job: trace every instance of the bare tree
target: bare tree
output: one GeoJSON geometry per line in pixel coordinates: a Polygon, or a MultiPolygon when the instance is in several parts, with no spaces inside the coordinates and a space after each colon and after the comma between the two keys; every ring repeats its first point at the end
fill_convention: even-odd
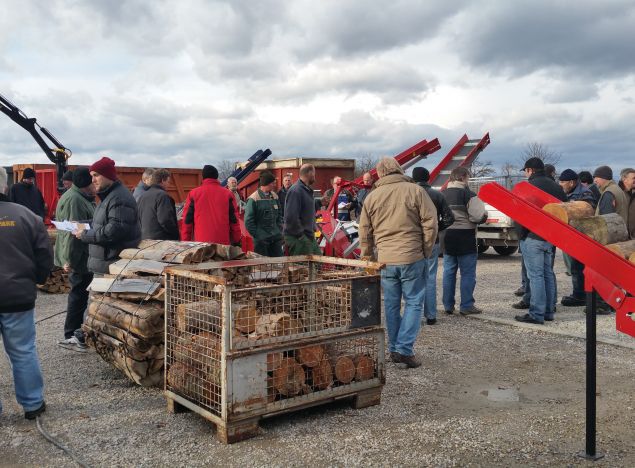
{"type": "Polygon", "coordinates": [[[356,179],[361,176],[366,172],[368,172],[377,166],[378,160],[375,156],[374,158],[369,152],[363,155],[356,158],[354,175],[356,179]]]}
{"type": "Polygon", "coordinates": [[[477,157],[472,163],[470,171],[471,173],[471,177],[475,178],[482,177],[488,177],[494,175],[496,171],[491,161],[482,161],[477,157]]]}
{"type": "Polygon", "coordinates": [[[236,167],[236,162],[227,160],[223,160],[216,166],[219,174],[219,181],[222,181],[229,177],[236,167]]]}
{"type": "Polygon", "coordinates": [[[508,177],[516,175],[519,175],[519,167],[511,162],[508,161],[504,163],[501,166],[500,172],[502,176],[508,177]]]}
{"type": "Polygon", "coordinates": [[[520,156],[519,161],[522,167],[527,159],[534,157],[541,159],[546,164],[551,164],[555,166],[562,160],[562,153],[552,150],[548,145],[538,142],[531,142],[527,143],[520,156]]]}

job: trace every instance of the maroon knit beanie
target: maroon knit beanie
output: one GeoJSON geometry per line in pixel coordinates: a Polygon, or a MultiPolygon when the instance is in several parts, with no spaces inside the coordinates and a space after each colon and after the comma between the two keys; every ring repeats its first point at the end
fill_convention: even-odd
{"type": "Polygon", "coordinates": [[[117,173],[115,167],[115,161],[105,156],[99,160],[91,165],[88,169],[92,172],[96,172],[101,175],[113,181],[117,180],[117,173]]]}

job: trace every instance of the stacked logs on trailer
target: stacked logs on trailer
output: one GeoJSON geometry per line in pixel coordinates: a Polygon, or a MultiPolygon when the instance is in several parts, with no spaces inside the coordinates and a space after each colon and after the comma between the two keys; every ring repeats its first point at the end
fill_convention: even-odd
{"type": "Polygon", "coordinates": [[[624,242],[628,240],[629,236],[626,224],[623,218],[616,213],[594,216],[594,211],[590,204],[584,201],[574,201],[563,203],[552,203],[544,205],[543,210],[551,214],[574,228],[590,237],[601,244],[606,245],[624,242]]]}
{"type": "Polygon", "coordinates": [[[165,280],[163,272],[168,267],[177,264],[193,264],[209,261],[221,261],[245,258],[247,254],[237,247],[207,243],[191,242],[144,240],[134,249],[123,250],[118,261],[110,265],[109,274],[94,279],[89,288],[91,295],[87,316],[83,327],[88,345],[95,349],[102,358],[124,373],[129,378],[141,386],[153,386],[163,383],[164,343],[164,296],[165,280]]]}

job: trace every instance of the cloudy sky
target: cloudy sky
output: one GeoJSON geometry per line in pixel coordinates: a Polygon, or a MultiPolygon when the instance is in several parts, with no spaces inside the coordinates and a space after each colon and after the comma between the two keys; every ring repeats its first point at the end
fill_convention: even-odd
{"type": "MultiPolygon", "coordinates": [[[[195,167],[224,160],[244,160],[259,148],[272,148],[273,157],[344,157],[393,155],[423,139],[439,138],[443,148],[425,165],[433,166],[464,133],[475,139],[490,131],[492,143],[481,156],[498,166],[507,161],[516,162],[527,142],[539,142],[563,155],[559,167],[590,168],[606,163],[618,168],[635,165],[635,52],[635,2],[618,0],[576,1],[471,1],[241,0],[223,1],[201,0],[3,0],[0,18],[0,92],[54,133],[74,154],[72,164],[90,163],[103,153],[111,156],[121,165],[195,167]]],[[[28,133],[0,114],[0,164],[47,161],[28,133]]]]}

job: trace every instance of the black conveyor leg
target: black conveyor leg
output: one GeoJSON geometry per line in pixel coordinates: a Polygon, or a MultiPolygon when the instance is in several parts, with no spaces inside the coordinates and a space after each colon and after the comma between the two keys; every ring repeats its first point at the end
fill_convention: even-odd
{"type": "Polygon", "coordinates": [[[579,455],[587,460],[598,460],[604,456],[596,452],[596,369],[597,365],[596,352],[596,325],[597,303],[597,295],[594,289],[593,291],[586,294],[586,432],[585,451],[579,455]]]}

